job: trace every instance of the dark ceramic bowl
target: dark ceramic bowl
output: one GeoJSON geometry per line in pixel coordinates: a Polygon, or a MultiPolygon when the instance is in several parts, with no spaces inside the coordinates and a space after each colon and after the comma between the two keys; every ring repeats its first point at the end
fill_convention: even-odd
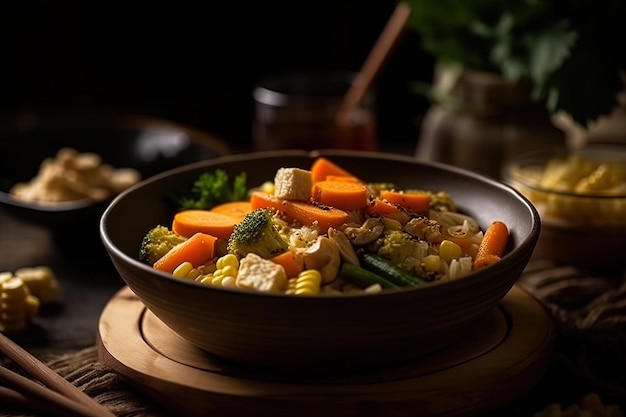
{"type": "Polygon", "coordinates": [[[523,196],[507,185],[462,170],[434,164],[420,163],[409,157],[350,151],[282,151],[229,156],[187,166],[155,176],[122,193],[105,211],[100,224],[101,238],[117,271],[132,290],[155,315],[182,337],[220,360],[248,367],[300,372],[337,371],[396,363],[448,347],[465,337],[468,323],[495,307],[513,286],[525,267],[535,246],[541,228],[538,213],[523,196]],[[483,229],[495,219],[505,220],[510,229],[511,237],[506,254],[501,261],[461,279],[431,286],[377,294],[329,295],[305,298],[214,287],[175,278],[136,260],[143,235],[156,224],[170,224],[173,215],[162,196],[187,187],[200,173],[220,168],[233,176],[243,171],[259,183],[272,178],[279,167],[300,167],[308,169],[316,156],[324,155],[367,181],[390,181],[403,188],[421,187],[436,190],[447,190],[465,212],[475,217],[483,229]]]}
{"type": "Polygon", "coordinates": [[[112,199],[98,202],[79,200],[52,204],[40,204],[18,200],[10,194],[11,187],[17,183],[29,181],[38,174],[39,168],[45,158],[54,157],[61,148],[70,147],[82,152],[92,152],[101,156],[102,162],[117,168],[134,168],[145,178],[170,169],[193,162],[214,158],[228,152],[227,146],[222,141],[207,134],[164,121],[142,118],[114,119],[96,123],[66,123],[59,125],[40,127],[21,131],[3,132],[0,138],[0,209],[24,221],[44,227],[52,232],[54,236],[64,238],[84,234],[94,235],[98,240],[98,223],[101,215],[112,199]]]}

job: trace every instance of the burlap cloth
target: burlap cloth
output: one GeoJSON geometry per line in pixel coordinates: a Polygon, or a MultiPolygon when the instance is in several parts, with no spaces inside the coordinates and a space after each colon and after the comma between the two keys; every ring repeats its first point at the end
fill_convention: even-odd
{"type": "MultiPolygon", "coordinates": [[[[626,275],[623,271],[607,271],[603,273],[593,273],[570,266],[559,266],[545,261],[532,261],[518,283],[543,303],[554,318],[557,336],[554,356],[542,380],[527,394],[506,407],[489,413],[488,417],[503,416],[511,417],[532,416],[558,403],[564,408],[577,403],[590,394],[596,395],[605,405],[617,405],[625,411],[626,397],[626,275]]],[[[177,415],[163,409],[134,389],[119,375],[99,363],[95,346],[44,360],[47,365],[113,412],[116,416],[154,416],[177,415]]],[[[0,407],[0,417],[26,416],[0,407]]],[[[255,415],[262,416],[262,409],[255,415]]]]}

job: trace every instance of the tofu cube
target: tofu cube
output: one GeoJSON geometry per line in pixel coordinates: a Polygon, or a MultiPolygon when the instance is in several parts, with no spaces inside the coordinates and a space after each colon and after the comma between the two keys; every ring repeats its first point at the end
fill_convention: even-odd
{"type": "Polygon", "coordinates": [[[276,173],[274,181],[275,185],[275,196],[283,199],[308,201],[311,195],[311,190],[313,183],[312,175],[311,171],[298,168],[279,168],[276,173]]]}

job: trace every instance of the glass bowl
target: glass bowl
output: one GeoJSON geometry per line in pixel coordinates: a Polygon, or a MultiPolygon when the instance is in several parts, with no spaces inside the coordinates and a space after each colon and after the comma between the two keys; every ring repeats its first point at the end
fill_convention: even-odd
{"type": "Polygon", "coordinates": [[[524,195],[534,204],[541,216],[542,232],[534,255],[579,265],[600,266],[624,265],[623,254],[626,244],[626,146],[594,144],[584,148],[572,150],[565,149],[553,152],[539,152],[521,155],[508,163],[503,174],[504,180],[524,195]]]}

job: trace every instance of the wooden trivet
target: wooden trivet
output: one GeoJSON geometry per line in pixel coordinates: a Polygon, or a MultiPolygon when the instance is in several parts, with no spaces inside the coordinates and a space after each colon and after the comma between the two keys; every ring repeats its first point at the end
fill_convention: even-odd
{"type": "Polygon", "coordinates": [[[521,288],[516,285],[496,308],[475,320],[469,336],[451,348],[403,364],[331,375],[278,374],[269,370],[249,369],[223,362],[189,343],[176,334],[150,312],[128,287],[121,289],[106,305],[100,317],[97,349],[99,360],[127,378],[129,382],[176,415],[195,416],[329,416],[389,416],[456,417],[469,416],[498,408],[522,396],[539,381],[547,367],[554,344],[554,330],[551,319],[541,304],[521,288]]]}

